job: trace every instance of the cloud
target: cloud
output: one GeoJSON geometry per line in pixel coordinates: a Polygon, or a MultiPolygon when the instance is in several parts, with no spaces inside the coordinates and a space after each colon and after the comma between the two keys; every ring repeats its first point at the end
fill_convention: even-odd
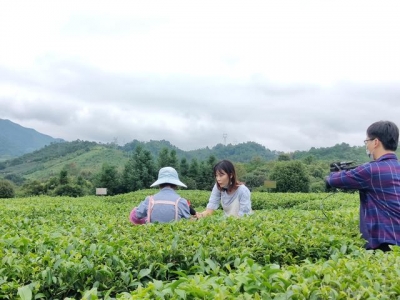
{"type": "Polygon", "coordinates": [[[167,4],[117,2],[110,6],[105,3],[86,1],[58,4],[40,0],[34,4],[27,4],[24,10],[9,2],[0,13],[0,26],[7,29],[0,32],[0,40],[5,47],[0,47],[0,116],[52,136],[72,140],[78,139],[111,142],[117,138],[120,144],[136,139],[144,141],[165,139],[184,150],[211,147],[222,142],[235,143],[254,141],[272,150],[291,151],[330,146],[343,142],[362,146],[366,128],[373,122],[383,119],[396,121],[400,112],[397,103],[400,96],[400,63],[398,56],[400,46],[396,38],[400,33],[397,2],[374,3],[337,1],[329,4],[314,1],[273,3],[259,2],[254,3],[217,1],[198,4],[175,0],[167,4]]]}

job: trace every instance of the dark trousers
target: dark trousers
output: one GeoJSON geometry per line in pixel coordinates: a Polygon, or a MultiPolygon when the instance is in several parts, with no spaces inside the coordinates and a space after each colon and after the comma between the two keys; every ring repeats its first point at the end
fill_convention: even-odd
{"type": "Polygon", "coordinates": [[[389,245],[393,245],[388,243],[387,243],[384,243],[380,244],[377,248],[371,249],[366,249],[369,250],[380,250],[384,252],[392,251],[391,250],[389,246],[389,245]]]}

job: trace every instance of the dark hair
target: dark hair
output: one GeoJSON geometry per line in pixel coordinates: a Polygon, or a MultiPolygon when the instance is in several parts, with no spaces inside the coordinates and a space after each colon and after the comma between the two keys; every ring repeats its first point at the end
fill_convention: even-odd
{"type": "Polygon", "coordinates": [[[390,121],[379,121],[370,125],[367,130],[367,134],[368,138],[373,139],[377,138],[382,144],[385,150],[396,151],[398,146],[399,134],[399,130],[396,124],[390,121]]]}
{"type": "Polygon", "coordinates": [[[177,185],[169,183],[163,183],[159,185],[160,190],[161,189],[168,186],[169,187],[174,188],[172,189],[177,189],[177,185]]]}
{"type": "MultiPolygon", "coordinates": [[[[228,160],[223,160],[219,162],[213,167],[213,172],[214,176],[219,172],[223,171],[224,173],[228,174],[229,177],[231,177],[229,183],[228,188],[228,192],[232,192],[231,191],[236,189],[239,185],[243,184],[237,180],[237,177],[235,169],[233,163],[228,160]]],[[[222,188],[217,182],[217,186],[220,191],[222,188]]]]}

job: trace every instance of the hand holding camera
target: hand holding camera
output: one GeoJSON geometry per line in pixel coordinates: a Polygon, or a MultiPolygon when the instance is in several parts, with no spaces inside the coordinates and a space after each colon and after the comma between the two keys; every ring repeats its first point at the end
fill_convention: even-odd
{"type": "Polygon", "coordinates": [[[331,172],[347,171],[355,168],[359,165],[356,165],[354,161],[347,161],[343,162],[334,162],[330,164],[330,172],[331,172]]]}

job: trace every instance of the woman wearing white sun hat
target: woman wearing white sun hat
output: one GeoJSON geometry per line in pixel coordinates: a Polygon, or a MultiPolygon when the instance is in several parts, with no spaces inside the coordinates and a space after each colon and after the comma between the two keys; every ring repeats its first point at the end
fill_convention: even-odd
{"type": "Polygon", "coordinates": [[[171,167],[164,167],[159,170],[158,179],[149,187],[159,186],[160,190],[158,193],[146,197],[144,201],[141,202],[139,206],[134,208],[130,214],[129,220],[136,225],[148,223],[153,223],[157,222],[161,223],[165,223],[184,218],[189,219],[191,216],[188,201],[180,196],[176,191],[178,186],[187,187],[185,184],[180,181],[177,171],[171,167]]]}

